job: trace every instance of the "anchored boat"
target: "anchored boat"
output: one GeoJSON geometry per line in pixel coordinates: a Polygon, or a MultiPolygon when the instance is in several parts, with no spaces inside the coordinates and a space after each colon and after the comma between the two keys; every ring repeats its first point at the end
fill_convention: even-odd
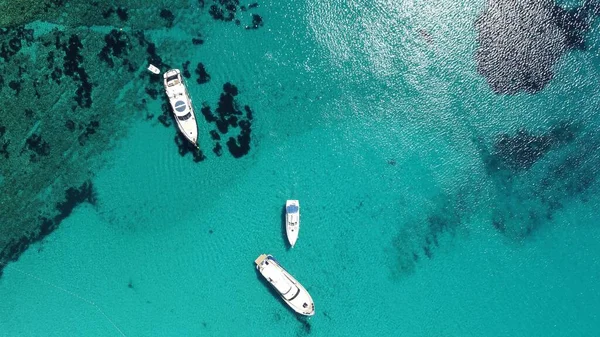
{"type": "Polygon", "coordinates": [[[261,274],[279,294],[284,301],[296,312],[302,315],[310,316],[314,315],[315,310],[312,298],[305,288],[293,277],[270,255],[262,254],[255,261],[257,269],[261,274]]]}
{"type": "Polygon", "coordinates": [[[183,82],[181,74],[179,69],[172,69],[164,73],[164,87],[174,114],[179,130],[194,146],[198,147],[197,141],[198,135],[198,129],[194,112],[192,107],[192,103],[188,91],[183,82]]]}
{"type": "Polygon", "coordinates": [[[300,221],[299,204],[299,200],[286,200],[286,234],[291,247],[295,247],[294,246],[298,238],[299,232],[300,221]]]}

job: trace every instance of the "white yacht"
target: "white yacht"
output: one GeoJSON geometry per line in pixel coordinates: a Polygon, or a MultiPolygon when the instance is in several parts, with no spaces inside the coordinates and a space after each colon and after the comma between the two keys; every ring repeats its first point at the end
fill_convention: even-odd
{"type": "Polygon", "coordinates": [[[270,255],[262,254],[255,261],[257,269],[262,275],[273,287],[280,295],[283,300],[296,312],[303,315],[310,316],[314,315],[314,303],[310,295],[304,287],[294,278],[270,255]]]}
{"type": "Polygon", "coordinates": [[[300,221],[299,204],[299,200],[286,200],[286,234],[291,247],[295,247],[294,246],[298,238],[299,232],[300,221]]]}
{"type": "Polygon", "coordinates": [[[176,69],[171,69],[164,73],[164,87],[174,114],[179,130],[193,145],[197,147],[198,129],[190,97],[181,75],[180,70],[176,69]]]}

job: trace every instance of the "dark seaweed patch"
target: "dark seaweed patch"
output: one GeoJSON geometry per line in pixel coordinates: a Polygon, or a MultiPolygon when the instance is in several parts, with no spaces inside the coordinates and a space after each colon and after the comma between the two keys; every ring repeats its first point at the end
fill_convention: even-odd
{"type": "MultiPolygon", "coordinates": [[[[133,33],[133,36],[137,38],[140,46],[146,46],[146,51],[148,55],[147,62],[154,65],[159,68],[163,67],[167,68],[171,68],[170,64],[163,63],[162,58],[158,54],[156,50],[156,45],[147,39],[142,31],[137,31],[133,33]]],[[[157,76],[151,76],[150,78],[151,82],[160,82],[160,78],[157,76]]]]}
{"type": "Polygon", "coordinates": [[[204,43],[204,40],[200,38],[192,38],[192,44],[195,45],[200,45],[204,43]]]}
{"type": "Polygon", "coordinates": [[[19,52],[23,48],[24,43],[29,46],[33,40],[33,29],[26,29],[22,26],[14,28],[5,28],[0,31],[0,57],[4,59],[5,62],[8,62],[10,58],[19,52]]]}
{"type": "Polygon", "coordinates": [[[172,118],[171,108],[170,104],[166,98],[163,98],[163,102],[161,105],[161,109],[162,113],[158,118],[159,122],[165,126],[165,127],[169,127],[173,124],[172,123],[171,117],[172,118]]]}
{"type": "Polygon", "coordinates": [[[213,152],[218,156],[220,157],[222,154],[222,147],[220,143],[218,142],[216,142],[215,145],[214,149],[213,147],[213,152]]]}
{"type": "Polygon", "coordinates": [[[158,98],[158,90],[154,88],[146,87],[145,90],[146,93],[154,100],[158,98]]]}
{"type": "Polygon", "coordinates": [[[88,140],[91,135],[95,134],[98,127],[100,126],[99,121],[92,120],[86,125],[84,130],[82,134],[78,137],[78,140],[81,146],[85,145],[86,141],[88,140]]]}
{"type": "Polygon", "coordinates": [[[487,172],[494,184],[496,193],[495,197],[497,206],[492,209],[492,226],[499,232],[512,239],[521,240],[531,235],[539,227],[552,219],[554,214],[567,202],[584,199],[585,194],[597,180],[598,174],[596,166],[600,165],[599,140],[593,135],[584,133],[582,126],[569,123],[559,123],[543,133],[536,135],[524,130],[519,131],[515,137],[501,135],[494,145],[494,150],[490,152],[480,148],[487,172]]]}
{"type": "Polygon", "coordinates": [[[8,151],[8,147],[10,144],[10,140],[7,140],[3,139],[4,136],[6,132],[6,127],[1,125],[0,126],[0,140],[2,140],[0,147],[0,155],[2,155],[5,159],[9,159],[10,155],[8,151]]]}
{"type": "Polygon", "coordinates": [[[498,136],[494,144],[492,153],[486,157],[487,169],[489,173],[506,168],[514,172],[528,170],[536,162],[554,147],[566,144],[574,140],[578,127],[568,123],[561,123],[552,127],[550,131],[539,135],[535,135],[523,129],[519,130],[514,136],[507,134],[502,134],[498,136]]]}
{"type": "Polygon", "coordinates": [[[216,130],[212,130],[208,133],[210,133],[212,139],[215,140],[221,140],[221,138],[219,134],[216,130]]]}
{"type": "Polygon", "coordinates": [[[454,195],[443,194],[431,200],[435,203],[434,208],[429,211],[424,221],[417,221],[404,224],[397,236],[393,241],[393,245],[397,252],[396,263],[393,270],[394,274],[401,276],[411,275],[416,269],[418,263],[422,261],[435,258],[435,251],[441,244],[442,237],[454,237],[465,221],[464,216],[470,213],[466,205],[471,204],[464,200],[469,196],[465,193],[458,193],[454,195]],[[415,233],[422,233],[416,236],[415,233]]]}
{"type": "Polygon", "coordinates": [[[230,137],[227,143],[228,148],[230,152],[235,158],[239,158],[245,155],[249,152],[250,148],[250,140],[251,127],[250,122],[244,120],[240,122],[240,127],[241,131],[237,138],[230,137]]]}
{"type": "Polygon", "coordinates": [[[235,97],[239,94],[238,87],[228,82],[223,85],[223,92],[220,97],[219,101],[215,110],[216,116],[213,114],[209,105],[204,103],[201,111],[205,119],[209,123],[215,123],[217,128],[218,132],[214,130],[210,131],[211,138],[216,141],[213,150],[219,157],[221,152],[221,144],[218,142],[221,138],[219,134],[227,134],[231,128],[239,128],[240,130],[238,135],[234,137],[230,136],[226,143],[228,149],[234,158],[240,158],[248,153],[250,149],[251,137],[251,121],[253,117],[253,113],[251,109],[248,105],[244,105],[245,117],[243,112],[239,110],[235,97]]]}
{"type": "Polygon", "coordinates": [[[67,120],[65,124],[65,127],[70,131],[74,131],[75,129],[75,125],[74,121],[70,120],[67,120]]]}
{"type": "Polygon", "coordinates": [[[248,25],[244,28],[247,29],[257,29],[263,26],[264,24],[263,20],[261,16],[257,14],[252,14],[252,21],[251,25],[248,25]]]}
{"type": "Polygon", "coordinates": [[[129,17],[128,15],[128,11],[126,8],[120,7],[112,7],[108,9],[103,11],[102,10],[102,14],[103,18],[107,19],[111,17],[113,15],[111,14],[116,14],[120,21],[127,21],[129,17]]]}
{"type": "Polygon", "coordinates": [[[8,147],[10,144],[10,140],[4,140],[3,139],[2,144],[0,147],[0,155],[2,155],[5,159],[9,159],[10,158],[10,154],[8,151],[8,147]]]}
{"type": "Polygon", "coordinates": [[[76,91],[75,99],[80,107],[89,108],[92,104],[92,100],[91,96],[92,92],[92,85],[89,80],[89,77],[84,68],[79,65],[84,60],[80,52],[83,47],[82,43],[77,35],[71,35],[71,36],[66,44],[61,43],[59,34],[56,34],[56,43],[58,47],[62,49],[65,53],[63,66],[65,75],[71,77],[75,81],[80,83],[76,91]]]}
{"type": "Polygon", "coordinates": [[[198,63],[195,72],[198,76],[197,83],[199,84],[203,84],[209,82],[211,77],[210,76],[207,72],[203,63],[198,63]]]}
{"type": "Polygon", "coordinates": [[[39,135],[34,133],[26,139],[26,144],[27,149],[35,153],[31,155],[31,160],[34,161],[38,158],[34,154],[38,156],[46,156],[50,154],[50,145],[39,135]]]}
{"type": "Polygon", "coordinates": [[[117,15],[121,21],[127,21],[128,19],[128,14],[127,9],[121,7],[117,7],[116,12],[117,15]]]}
{"type": "Polygon", "coordinates": [[[63,74],[61,69],[57,67],[56,66],[51,74],[52,81],[53,80],[58,84],[62,83],[61,82],[60,78],[61,79],[63,74]]]}
{"type": "Polygon", "coordinates": [[[15,91],[15,96],[18,96],[21,90],[22,83],[19,81],[14,80],[9,82],[9,88],[10,88],[15,91]]]}
{"type": "Polygon", "coordinates": [[[52,68],[54,65],[54,58],[55,54],[54,51],[50,51],[47,56],[46,59],[48,66],[47,64],[48,69],[52,69],[52,68]]]}
{"type": "Polygon", "coordinates": [[[115,9],[111,7],[109,9],[102,11],[101,15],[102,13],[103,18],[108,19],[115,11],[115,9]]]}
{"type": "Polygon", "coordinates": [[[185,61],[187,62],[184,62],[182,66],[183,66],[183,73],[182,75],[186,78],[190,78],[191,76],[191,74],[189,70],[190,61],[185,61]]]}
{"type": "Polygon", "coordinates": [[[175,17],[173,13],[170,10],[166,9],[162,9],[160,12],[160,17],[166,21],[166,27],[170,28],[174,25],[173,24],[175,17]]]}
{"type": "Polygon", "coordinates": [[[478,71],[486,80],[496,94],[515,94],[519,92],[535,93],[544,88],[553,77],[553,66],[564,54],[572,49],[585,50],[585,36],[593,19],[598,13],[598,3],[587,0],[583,6],[567,10],[563,9],[552,0],[526,1],[508,0],[510,1],[489,0],[487,7],[475,23],[478,33],[478,47],[476,57],[478,71]]]}
{"type": "MultiPolygon", "coordinates": [[[[237,25],[240,25],[240,19],[236,17],[239,12],[245,12],[249,9],[257,8],[259,3],[253,3],[248,6],[240,6],[239,0],[213,0],[213,4],[209,8],[208,13],[214,20],[226,22],[233,22],[237,25]]],[[[252,14],[252,24],[246,26],[246,29],[257,29],[263,25],[263,21],[259,14],[252,14]]],[[[201,7],[205,7],[203,2],[201,7]]]]}
{"type": "Polygon", "coordinates": [[[16,239],[11,240],[3,249],[0,253],[0,268],[0,276],[5,265],[4,263],[10,261],[17,261],[20,255],[32,244],[42,240],[56,229],[62,221],[68,217],[77,206],[85,202],[95,205],[96,200],[92,184],[89,180],[77,188],[73,187],[69,188],[65,191],[65,200],[54,205],[57,213],[54,217],[50,218],[46,217],[40,217],[40,228],[38,232],[16,239]]]}
{"type": "Polygon", "coordinates": [[[102,49],[98,54],[100,60],[108,64],[109,67],[114,67],[113,57],[119,58],[128,54],[128,50],[131,49],[129,37],[125,32],[114,29],[104,36],[105,45],[102,49]]]}
{"type": "Polygon", "coordinates": [[[217,121],[217,119],[213,114],[211,110],[210,106],[205,103],[203,103],[203,105],[201,109],[201,112],[207,122],[211,123],[217,121]]]}

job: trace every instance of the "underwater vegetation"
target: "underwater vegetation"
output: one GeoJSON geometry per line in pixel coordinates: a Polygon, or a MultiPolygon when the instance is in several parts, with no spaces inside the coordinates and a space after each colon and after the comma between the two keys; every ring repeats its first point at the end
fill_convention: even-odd
{"type": "Polygon", "coordinates": [[[40,216],[38,220],[39,229],[33,233],[27,235],[23,235],[19,238],[13,238],[0,251],[0,261],[3,261],[0,265],[0,277],[6,261],[16,261],[21,253],[22,253],[32,244],[41,240],[55,230],[64,219],[66,219],[79,204],[86,202],[94,205],[96,201],[92,183],[88,180],[79,187],[70,187],[65,190],[64,199],[54,205],[53,217],[40,216]]]}
{"type": "Polygon", "coordinates": [[[561,209],[564,204],[574,202],[586,202],[586,195],[598,178],[597,167],[600,163],[600,141],[594,133],[584,129],[581,125],[564,122],[555,125],[546,132],[536,135],[520,130],[514,137],[508,137],[514,148],[510,153],[517,155],[509,155],[503,150],[508,135],[499,135],[494,144],[494,151],[490,152],[482,151],[482,156],[489,176],[495,187],[495,207],[492,211],[492,221],[494,228],[509,238],[515,240],[525,239],[538,228],[552,219],[555,212],[561,209]]]}
{"type": "MultiPolygon", "coordinates": [[[[186,79],[194,75],[191,61],[169,54],[172,45],[155,37],[153,30],[174,26],[179,12],[190,10],[187,2],[172,3],[168,8],[150,7],[145,3],[106,3],[102,2],[49,0],[41,2],[0,2],[0,9],[0,62],[4,65],[0,77],[0,93],[3,103],[0,119],[0,202],[3,206],[3,216],[0,220],[0,262],[14,260],[32,242],[42,240],[44,235],[51,232],[61,222],[54,215],[56,205],[64,200],[63,192],[89,181],[94,175],[90,167],[101,167],[101,154],[111,149],[120,138],[127,134],[127,128],[135,119],[173,128],[173,138],[165,140],[175,142],[181,155],[192,154],[193,160],[199,162],[207,158],[200,149],[190,149],[177,133],[169,106],[165,102],[162,78],[145,70],[149,63],[164,70],[180,64],[186,79]],[[162,100],[162,111],[148,103],[162,100]],[[44,29],[38,30],[38,24],[25,25],[35,21],[43,22],[44,29]],[[109,29],[90,29],[91,25],[109,29]]],[[[231,154],[238,159],[249,152],[252,111],[237,107],[237,97],[230,102],[236,112],[245,111],[234,124],[230,116],[226,118],[230,132],[223,135],[231,154]]],[[[214,81],[208,72],[211,66],[196,61],[195,78],[187,84],[196,85],[214,81]]],[[[206,38],[199,27],[179,43],[189,48],[201,48],[206,38]]],[[[222,157],[225,147],[218,138],[209,152],[213,158],[222,157]]],[[[249,9],[238,4],[236,16],[251,22],[251,17],[239,14],[249,9]]],[[[216,110],[218,116],[231,114],[233,110],[216,110]]],[[[207,133],[215,130],[200,126],[200,130],[207,133]]],[[[209,15],[207,9],[199,12],[209,15]]],[[[217,6],[226,5],[216,1],[217,6]]]]}
{"type": "MultiPolygon", "coordinates": [[[[241,5],[239,0],[212,0],[212,4],[208,8],[208,13],[215,21],[232,22],[239,26],[240,26],[243,19],[243,14],[248,11],[257,9],[259,6],[257,2],[252,3],[247,6],[241,5]]],[[[245,29],[257,29],[263,26],[263,18],[258,14],[253,13],[251,16],[251,24],[245,25],[245,29]]],[[[210,0],[199,0],[199,4],[201,8],[204,8],[210,0]]]]}
{"type": "Polygon", "coordinates": [[[421,218],[403,224],[392,242],[396,255],[396,262],[392,270],[393,277],[401,277],[409,275],[416,271],[420,262],[435,258],[435,252],[445,239],[451,239],[463,231],[468,232],[469,220],[474,214],[483,213],[489,219],[488,226],[509,240],[519,242],[530,239],[538,229],[551,224],[554,214],[570,203],[585,203],[590,195],[598,192],[597,188],[600,171],[600,139],[595,131],[586,129],[585,125],[568,121],[556,123],[544,131],[532,131],[522,128],[512,132],[501,133],[487,141],[483,137],[472,140],[479,151],[486,178],[486,189],[475,186],[464,186],[456,193],[443,193],[433,200],[433,206],[424,210],[425,215],[421,218]]]}
{"type": "Polygon", "coordinates": [[[478,46],[475,56],[478,72],[485,77],[494,93],[511,95],[519,92],[534,93],[544,88],[554,76],[553,66],[568,50],[586,50],[585,35],[589,30],[591,23],[600,11],[600,4],[594,1],[585,0],[583,5],[569,9],[562,8],[553,0],[488,0],[487,7],[475,22],[475,26],[478,32],[478,46]]]}
{"type": "Polygon", "coordinates": [[[213,150],[219,157],[222,152],[222,147],[220,143],[221,137],[219,134],[223,135],[227,135],[231,129],[239,129],[238,135],[234,137],[230,136],[226,143],[228,150],[234,158],[239,158],[245,156],[250,151],[251,135],[251,125],[253,117],[253,112],[249,106],[245,104],[243,113],[239,107],[236,98],[239,92],[237,87],[228,82],[223,85],[223,93],[221,94],[215,110],[216,116],[212,111],[208,104],[204,102],[201,112],[207,122],[216,124],[217,130],[211,130],[210,134],[215,143],[213,150]]]}

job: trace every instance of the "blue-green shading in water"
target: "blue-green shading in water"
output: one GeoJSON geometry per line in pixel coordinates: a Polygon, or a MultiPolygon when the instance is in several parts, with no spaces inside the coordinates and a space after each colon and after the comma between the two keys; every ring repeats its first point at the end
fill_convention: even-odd
{"type": "Polygon", "coordinates": [[[132,0],[106,3],[75,0],[17,6],[0,2],[4,29],[0,30],[0,60],[5,70],[0,76],[0,176],[1,234],[0,329],[5,335],[96,336],[307,336],[597,336],[600,293],[596,276],[600,270],[599,184],[598,83],[596,77],[598,40],[595,2],[564,5],[553,1],[418,1],[398,3],[379,1],[314,1],[245,3],[235,0],[173,1],[168,4],[132,0]],[[301,281],[315,299],[316,315],[307,320],[299,319],[262,282],[252,262],[261,253],[273,254],[301,281]],[[197,116],[200,149],[194,148],[178,133],[160,76],[147,71],[148,65],[181,69],[197,116]],[[288,247],[285,235],[285,203],[289,198],[302,201],[302,230],[296,247],[288,247]]]}

